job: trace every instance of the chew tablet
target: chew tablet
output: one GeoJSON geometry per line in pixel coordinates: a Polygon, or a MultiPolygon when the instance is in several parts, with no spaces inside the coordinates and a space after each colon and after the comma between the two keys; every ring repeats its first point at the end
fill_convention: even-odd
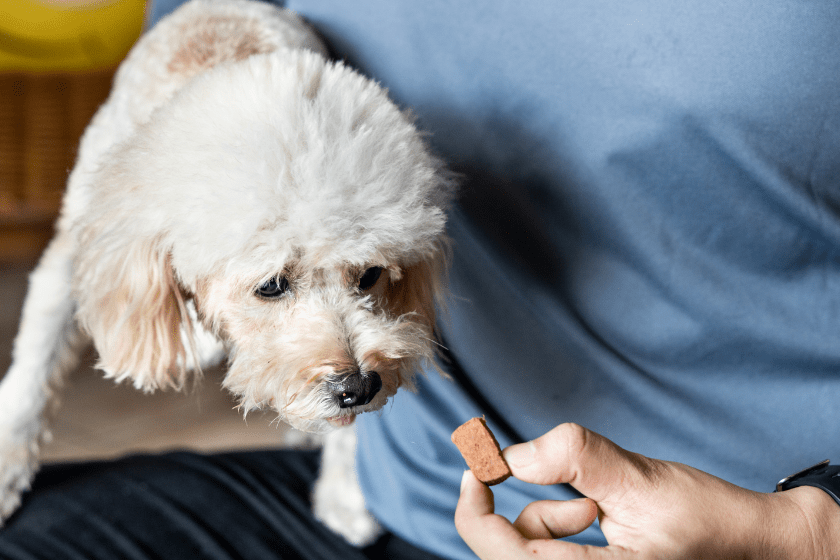
{"type": "Polygon", "coordinates": [[[500,446],[483,418],[471,419],[456,429],[451,436],[451,440],[458,448],[470,469],[478,480],[489,486],[501,483],[512,474],[502,455],[500,446]]]}

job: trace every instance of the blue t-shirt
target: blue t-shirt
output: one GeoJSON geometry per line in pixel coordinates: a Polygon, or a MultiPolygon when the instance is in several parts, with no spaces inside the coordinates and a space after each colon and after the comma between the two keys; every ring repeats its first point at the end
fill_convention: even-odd
{"type": "MultiPolygon", "coordinates": [[[[400,393],[382,413],[359,418],[358,469],[370,510],[390,529],[418,546],[450,558],[473,558],[456,533],[452,520],[464,463],[448,439],[454,427],[472,416],[486,414],[503,445],[539,436],[561,422],[575,421],[638,453],[688,464],[753,490],[771,491],[777,479],[826,458],[840,459],[840,5],[834,0],[591,0],[497,1],[290,0],[287,5],[310,19],[340,56],[388,88],[396,102],[413,109],[435,148],[464,176],[462,198],[450,217],[454,248],[450,310],[441,321],[441,334],[457,365],[449,381],[428,370],[416,394],[400,393]]],[[[512,519],[531,500],[571,496],[565,487],[536,487],[512,480],[494,488],[498,512],[512,519]]],[[[604,543],[596,526],[576,540],[604,543]]]]}

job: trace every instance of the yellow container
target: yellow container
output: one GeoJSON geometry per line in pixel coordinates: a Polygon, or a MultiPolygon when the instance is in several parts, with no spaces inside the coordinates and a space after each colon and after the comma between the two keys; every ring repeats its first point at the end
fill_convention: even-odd
{"type": "Polygon", "coordinates": [[[86,71],[112,67],[120,62],[141,33],[145,14],[145,0],[0,0],[0,72],[35,72],[86,71]]]}
{"type": "Polygon", "coordinates": [[[58,212],[67,176],[74,163],[79,137],[96,109],[107,96],[114,71],[141,33],[145,15],[145,0],[0,0],[0,262],[31,262],[41,251],[52,234],[52,224],[58,212]]]}

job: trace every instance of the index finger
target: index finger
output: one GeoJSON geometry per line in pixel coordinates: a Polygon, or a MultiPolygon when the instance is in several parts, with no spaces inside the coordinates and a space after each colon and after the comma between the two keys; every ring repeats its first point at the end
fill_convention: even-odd
{"type": "Polygon", "coordinates": [[[459,534],[476,555],[483,560],[522,560],[557,559],[580,560],[610,558],[617,558],[627,550],[612,547],[602,548],[549,539],[527,539],[505,518],[494,513],[494,505],[492,491],[485,485],[478,481],[470,471],[465,471],[461,492],[455,514],[455,524],[459,534]]]}
{"type": "Polygon", "coordinates": [[[472,472],[468,470],[464,474],[462,481],[461,492],[455,512],[455,526],[460,536],[479,557],[485,559],[510,557],[514,550],[521,548],[526,540],[507,519],[494,513],[494,503],[492,491],[485,485],[476,479],[472,472]]]}

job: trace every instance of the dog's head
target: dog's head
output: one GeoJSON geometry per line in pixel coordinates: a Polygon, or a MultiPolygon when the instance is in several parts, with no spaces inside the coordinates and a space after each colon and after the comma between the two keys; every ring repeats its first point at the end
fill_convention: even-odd
{"type": "Polygon", "coordinates": [[[445,265],[445,212],[453,193],[453,182],[439,161],[430,154],[410,118],[398,110],[382,88],[349,69],[307,52],[278,52],[215,68],[197,78],[162,108],[127,143],[111,153],[90,182],[91,193],[85,218],[74,225],[81,249],[76,264],[74,285],[80,321],[95,341],[103,370],[117,379],[131,379],[141,389],[183,385],[188,364],[195,361],[194,320],[225,342],[231,358],[224,385],[238,396],[244,409],[274,407],[283,419],[302,430],[317,431],[351,422],[357,413],[381,408],[400,387],[409,387],[417,363],[434,355],[435,302],[441,297],[445,265]]]}

